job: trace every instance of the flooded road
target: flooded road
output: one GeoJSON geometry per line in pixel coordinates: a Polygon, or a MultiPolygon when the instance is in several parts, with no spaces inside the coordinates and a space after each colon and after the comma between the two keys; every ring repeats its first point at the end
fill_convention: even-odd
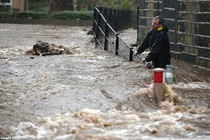
{"type": "MultiPolygon", "coordinates": [[[[153,71],[145,68],[143,64],[134,62],[130,62],[122,58],[109,53],[95,46],[91,41],[93,37],[87,34],[89,27],[79,27],[35,25],[5,24],[0,24],[0,121],[0,139],[47,139],[100,140],[127,140],[142,139],[147,140],[158,139],[162,140],[175,139],[187,139],[205,140],[210,139],[210,71],[192,66],[186,63],[173,60],[174,73],[175,83],[167,86],[168,91],[163,102],[158,106],[154,99],[154,95],[151,86],[153,81],[152,76],[153,71]],[[33,46],[37,40],[42,40],[51,43],[65,46],[72,50],[72,54],[65,54],[50,56],[42,56],[26,55],[25,50],[33,46]]],[[[130,29],[121,33],[121,37],[129,44],[135,42],[136,30],[130,29]]]]}

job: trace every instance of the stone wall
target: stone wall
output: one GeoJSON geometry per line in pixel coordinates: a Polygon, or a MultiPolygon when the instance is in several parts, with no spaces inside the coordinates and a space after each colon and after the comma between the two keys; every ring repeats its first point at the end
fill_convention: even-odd
{"type": "Polygon", "coordinates": [[[203,67],[210,69],[210,30],[209,32],[210,26],[210,0],[185,0],[187,1],[176,0],[170,1],[172,0],[141,0],[139,5],[139,9],[138,13],[139,13],[138,37],[137,39],[139,43],[141,42],[149,28],[151,27],[151,19],[155,16],[159,14],[164,16],[165,20],[165,24],[169,27],[169,33],[171,48],[171,53],[172,57],[176,59],[181,60],[203,67]]]}

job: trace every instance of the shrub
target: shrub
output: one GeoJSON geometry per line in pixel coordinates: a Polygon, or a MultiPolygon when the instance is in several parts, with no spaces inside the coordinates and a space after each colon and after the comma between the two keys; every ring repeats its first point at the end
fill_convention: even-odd
{"type": "Polygon", "coordinates": [[[131,9],[131,5],[128,0],[123,0],[120,6],[121,9],[131,9]]]}
{"type": "Polygon", "coordinates": [[[48,18],[48,14],[44,12],[37,12],[27,11],[23,11],[25,12],[20,12],[16,13],[16,18],[22,18],[26,19],[30,18],[35,19],[44,19],[48,18]]]}
{"type": "Polygon", "coordinates": [[[13,18],[13,15],[15,15],[11,12],[0,12],[0,19],[9,18],[13,18]]]}
{"type": "Polygon", "coordinates": [[[67,20],[74,20],[78,19],[85,20],[92,20],[93,18],[93,11],[64,11],[56,12],[50,15],[49,16],[47,12],[25,11],[23,12],[19,12],[15,13],[9,12],[0,12],[0,19],[6,18],[10,18],[27,19],[50,19],[67,20]]]}
{"type": "Polygon", "coordinates": [[[55,19],[68,20],[73,20],[77,19],[86,20],[92,20],[93,18],[93,11],[62,11],[60,12],[56,12],[51,15],[50,16],[51,19],[55,19]]]}

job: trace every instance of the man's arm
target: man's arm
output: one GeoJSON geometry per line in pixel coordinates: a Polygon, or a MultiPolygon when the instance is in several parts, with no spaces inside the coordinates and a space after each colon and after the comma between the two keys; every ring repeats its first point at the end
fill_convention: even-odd
{"type": "Polygon", "coordinates": [[[150,37],[149,32],[146,37],[138,48],[137,51],[138,54],[140,54],[146,50],[149,46],[149,39],[150,37]]]}
{"type": "Polygon", "coordinates": [[[147,34],[145,38],[138,48],[136,48],[138,49],[134,51],[134,55],[140,54],[146,50],[149,46],[149,41],[152,34],[152,30],[150,30],[147,34]]]}

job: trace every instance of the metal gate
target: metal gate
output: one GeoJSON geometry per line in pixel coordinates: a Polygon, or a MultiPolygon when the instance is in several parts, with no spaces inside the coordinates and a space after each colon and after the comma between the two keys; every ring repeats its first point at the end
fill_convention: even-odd
{"type": "Polygon", "coordinates": [[[93,30],[93,32],[95,40],[95,46],[97,47],[101,47],[105,50],[114,53],[115,55],[119,55],[124,58],[129,60],[130,61],[140,61],[141,59],[139,56],[134,58],[133,57],[133,48],[129,46],[120,38],[118,33],[116,31],[127,27],[131,22],[131,11],[126,11],[122,10],[117,12],[122,14],[120,14],[114,15],[117,13],[115,12],[110,12],[114,10],[113,9],[101,8],[103,7],[99,8],[95,7],[94,10],[93,30]],[[112,16],[107,16],[110,14],[115,14],[112,16]],[[114,27],[115,29],[112,28],[114,27]]]}

